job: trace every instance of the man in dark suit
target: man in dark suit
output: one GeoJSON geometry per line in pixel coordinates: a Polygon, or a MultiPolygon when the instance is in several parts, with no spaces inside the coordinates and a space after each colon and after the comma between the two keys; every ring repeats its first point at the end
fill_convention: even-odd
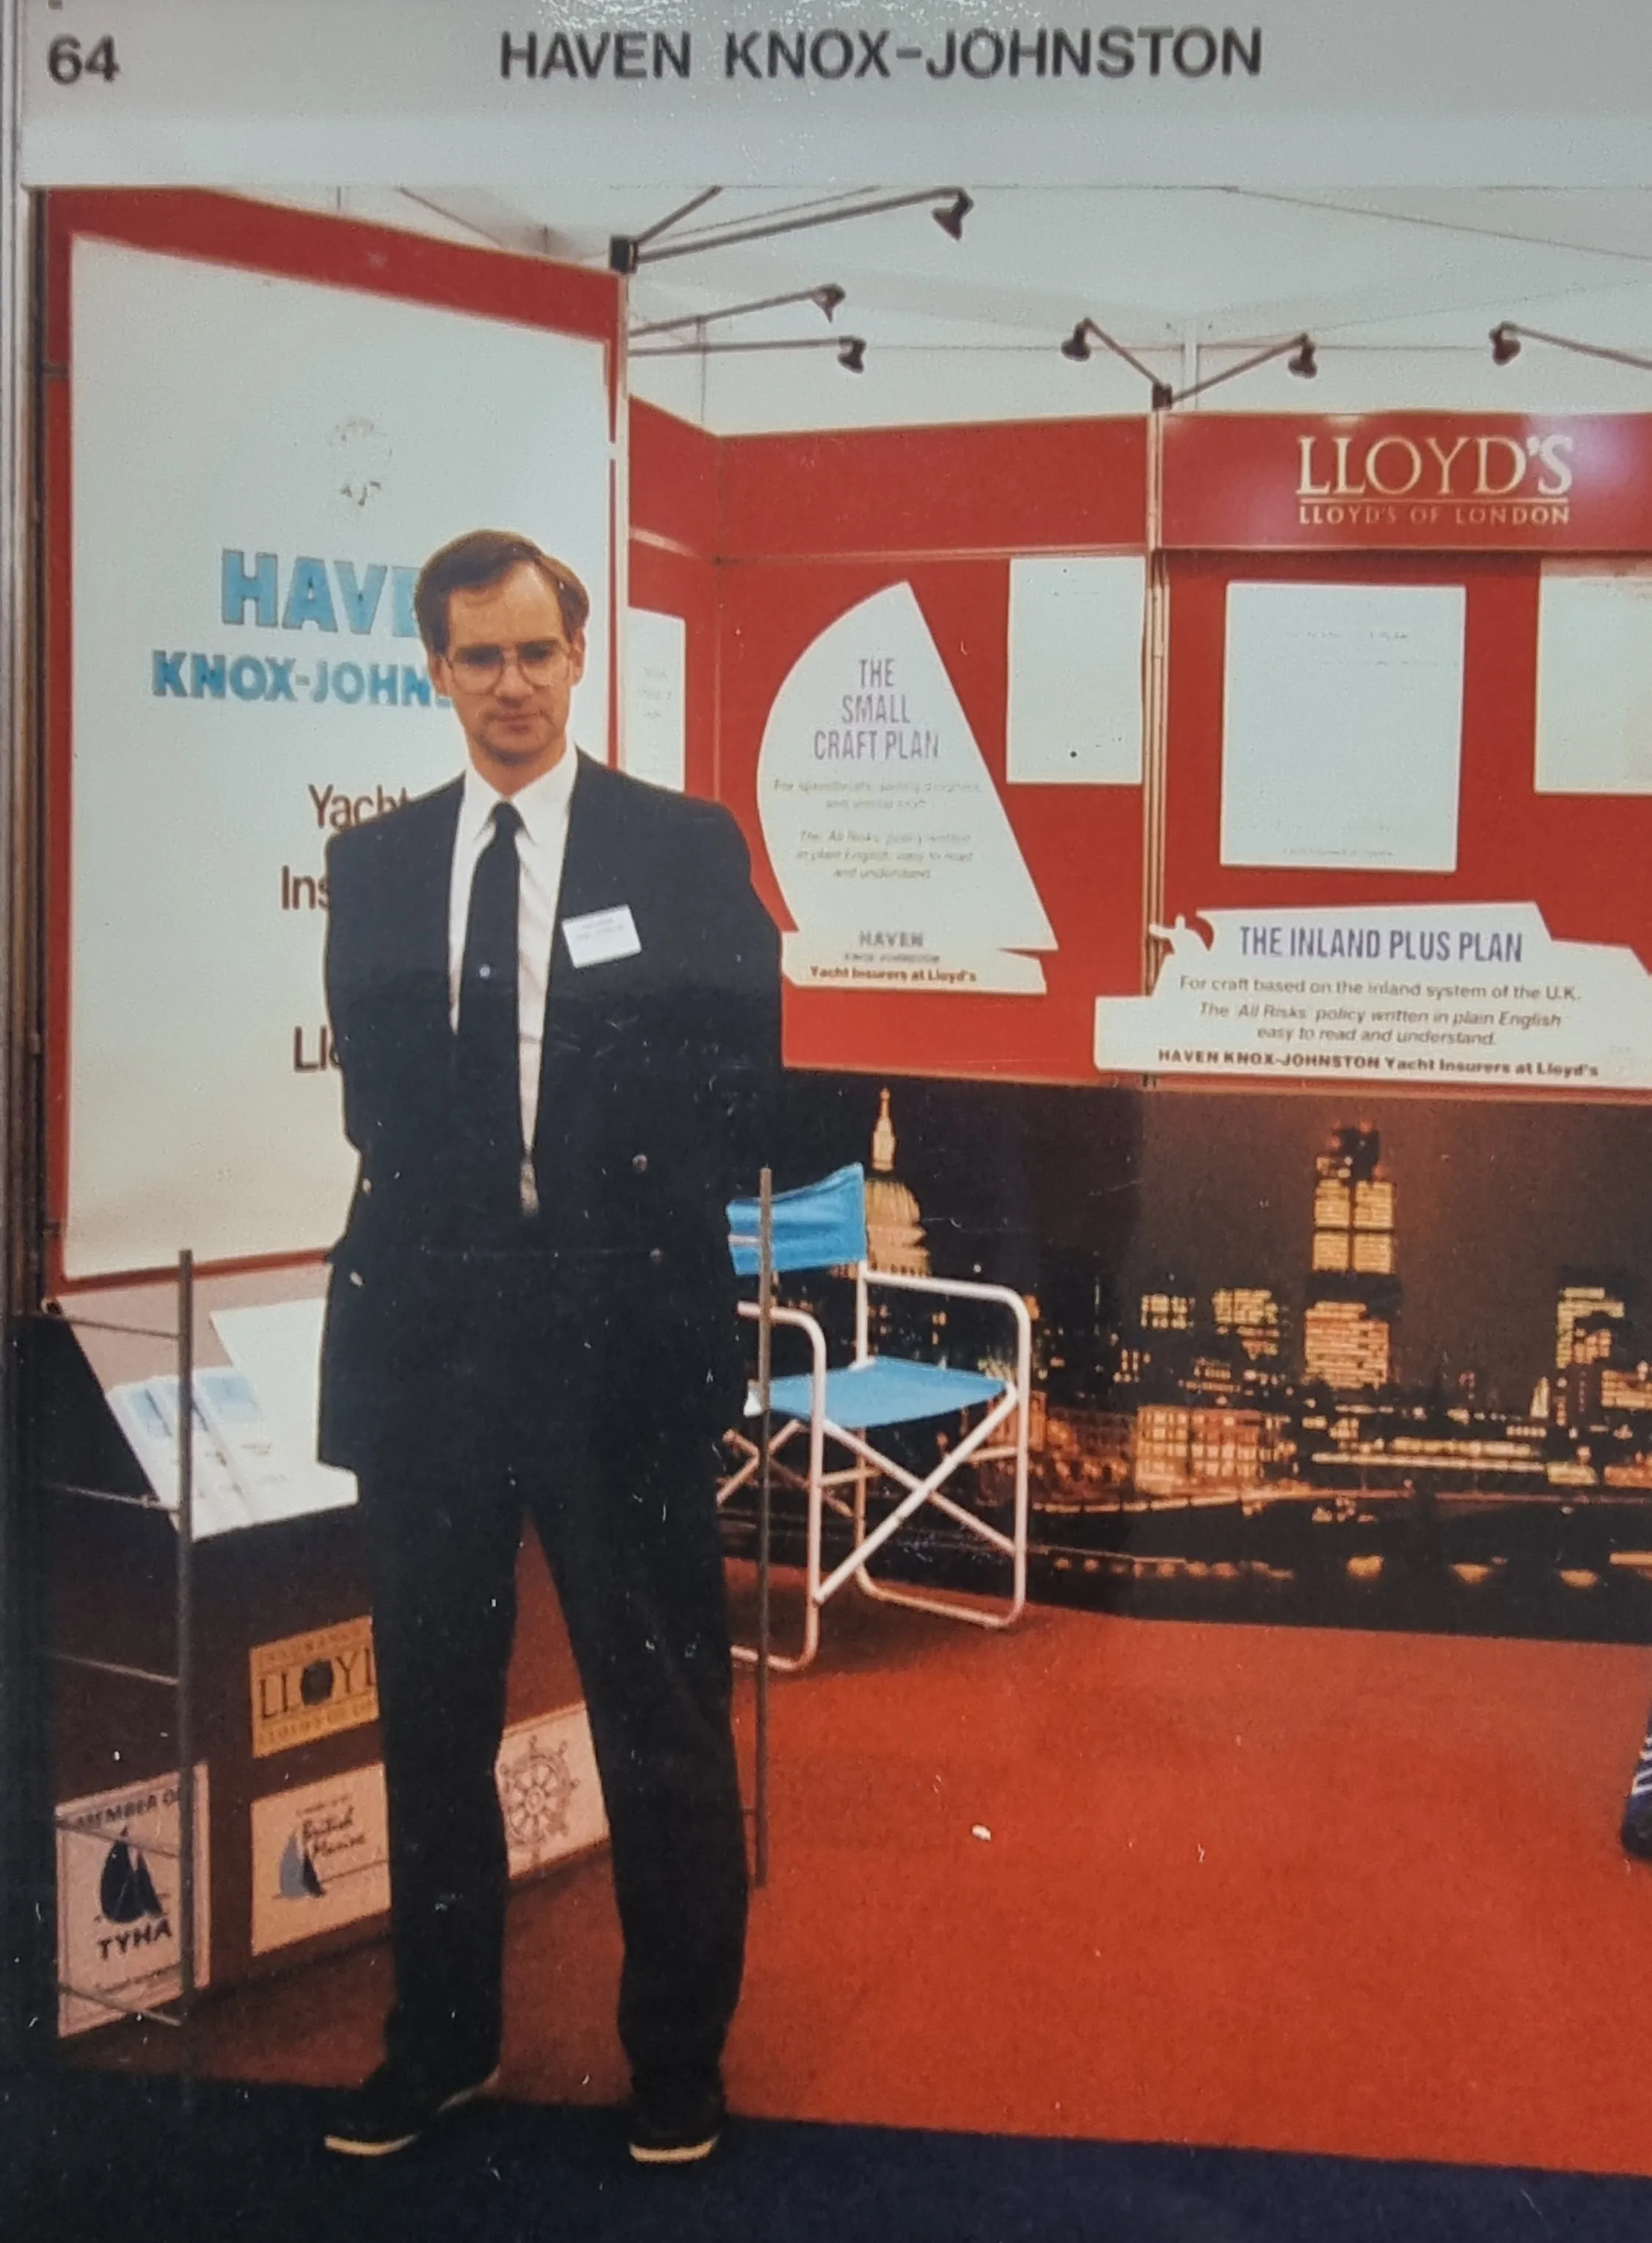
{"type": "Polygon", "coordinates": [[[341,2108],[326,2139],[336,2151],[381,2155],[490,2085],[498,2063],[507,1857],[494,1775],[514,1624],[514,1570],[523,1511],[532,1515],[556,1579],[585,1696],[603,1786],[625,1947],[618,2027],[632,2071],[631,2153],[645,2162],[679,2162],[710,2152],[723,2121],[719,2057],[741,1979],[746,1891],[743,1822],[729,1721],[730,1663],[714,1499],[715,1437],[738,1415],[745,1388],[725,1206],[756,1172],[762,1110],[778,1068],[778,940],[726,812],[638,783],[577,753],[568,731],[590,601],[573,573],[523,537],[477,531],[441,549],[421,571],[415,602],[435,686],[451,701],[469,750],[463,778],[336,838],[328,850],[327,998],[359,1179],[331,1273],[322,1366],[321,1456],[356,1472],[369,1547],[388,1812],[395,1994],[382,2066],[341,2108]]]}

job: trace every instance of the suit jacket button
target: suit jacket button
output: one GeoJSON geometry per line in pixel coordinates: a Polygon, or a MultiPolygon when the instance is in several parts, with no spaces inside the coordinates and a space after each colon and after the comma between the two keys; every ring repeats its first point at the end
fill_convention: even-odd
{"type": "Polygon", "coordinates": [[[657,1248],[650,1250],[649,1258],[651,1264],[657,1267],[663,1264],[664,1258],[664,1250],[657,1248]]]}
{"type": "Polygon", "coordinates": [[[361,1179],[359,1186],[360,1192],[364,1196],[371,1195],[373,1189],[372,1178],[364,1176],[361,1179]]]}
{"type": "Polygon", "coordinates": [[[639,1152],[633,1156],[631,1165],[634,1171],[639,1175],[646,1173],[649,1166],[648,1157],[645,1153],[639,1152]]]}
{"type": "Polygon", "coordinates": [[[353,1270],[348,1272],[348,1281],[354,1286],[359,1289],[364,1287],[364,1280],[362,1276],[358,1271],[353,1270]]]}

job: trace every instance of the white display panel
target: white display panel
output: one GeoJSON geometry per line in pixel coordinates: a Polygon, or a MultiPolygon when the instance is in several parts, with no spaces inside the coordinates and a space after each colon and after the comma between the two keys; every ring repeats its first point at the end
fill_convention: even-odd
{"type": "Polygon", "coordinates": [[[1643,564],[1549,563],[1543,568],[1540,590],[1534,790],[1541,794],[1652,795],[1652,571],[1643,564]]]}
{"type": "Polygon", "coordinates": [[[1010,562],[1007,775],[1010,783],[1136,785],[1142,782],[1143,722],[1142,670],[1146,564],[1140,556],[1022,557],[1010,562]]]}
{"type": "MultiPolygon", "coordinates": [[[[110,2024],[125,2010],[158,2007],[178,1999],[180,1990],[181,1862],[179,1778],[175,1770],[63,1802],[56,1808],[57,2031],[64,2038],[110,2024]]],[[[212,1916],[209,1771],[204,1761],[194,1769],[193,1843],[194,1982],[198,1989],[210,1984],[212,1916]]]]}
{"type": "Polygon", "coordinates": [[[771,704],[759,754],[757,788],[765,844],[796,930],[783,936],[783,971],[794,986],[1042,995],[1045,978],[1035,953],[1056,948],[1054,932],[981,750],[910,583],[887,586],[837,617],[799,656],[771,704]]]}
{"type": "Polygon", "coordinates": [[[1234,582],[1227,592],[1220,861],[1231,866],[1449,872],[1456,868],[1460,768],[1466,592],[1463,587],[1234,582]]]}
{"type": "Polygon", "coordinates": [[[351,1170],[324,1034],[322,849],[334,829],[446,780],[462,767],[463,744],[452,713],[431,702],[409,610],[412,572],[437,545],[478,525],[521,529],[570,562],[593,593],[590,657],[574,710],[578,735],[601,754],[607,735],[610,448],[602,346],[515,324],[81,239],[73,263],[73,762],[68,1202],[64,1265],[71,1277],[166,1264],[184,1244],[208,1260],[314,1249],[338,1232],[351,1170]]]}
{"type": "Polygon", "coordinates": [[[253,1801],[251,1809],[251,1948],[255,1957],[388,1910],[389,1904],[388,1835],[383,1767],[375,1762],[253,1801]]]}
{"type": "Polygon", "coordinates": [[[633,776],[679,793],[686,786],[686,623],[681,617],[650,610],[632,608],[627,610],[624,647],[624,768],[633,776]]]}

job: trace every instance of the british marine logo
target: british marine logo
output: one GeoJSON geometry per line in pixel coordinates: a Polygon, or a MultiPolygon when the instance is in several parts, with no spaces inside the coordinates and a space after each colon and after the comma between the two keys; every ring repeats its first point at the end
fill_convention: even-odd
{"type": "Polygon", "coordinates": [[[579,1784],[568,1765],[564,1743],[549,1751],[535,1739],[526,1753],[502,1766],[499,1777],[501,1801],[510,1842],[515,1849],[537,1850],[569,1835],[571,1804],[579,1784]]]}
{"type": "Polygon", "coordinates": [[[278,1888],[280,1897],[288,1901],[322,1897],[324,1889],[310,1850],[296,1830],[289,1834],[281,1856],[278,1875],[278,1888]]]}

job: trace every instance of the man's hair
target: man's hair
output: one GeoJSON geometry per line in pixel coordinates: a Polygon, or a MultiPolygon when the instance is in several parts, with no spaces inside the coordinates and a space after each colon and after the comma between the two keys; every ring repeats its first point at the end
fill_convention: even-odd
{"type": "Polygon", "coordinates": [[[444,545],[427,560],[418,576],[413,597],[420,636],[428,654],[446,655],[449,637],[449,596],[455,591],[489,588],[524,563],[536,569],[556,592],[564,630],[570,643],[583,628],[590,611],[590,596],[583,583],[567,564],[544,552],[534,541],[521,534],[480,529],[464,534],[444,545]]]}

